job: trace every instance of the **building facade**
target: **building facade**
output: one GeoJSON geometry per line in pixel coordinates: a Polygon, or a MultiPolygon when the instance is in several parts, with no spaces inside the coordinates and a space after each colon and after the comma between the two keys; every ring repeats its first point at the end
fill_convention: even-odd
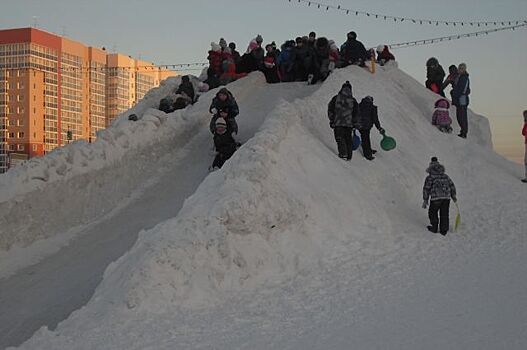
{"type": "Polygon", "coordinates": [[[103,50],[86,46],[78,42],[33,28],[0,30],[0,174],[19,162],[35,156],[40,156],[70,142],[80,139],[91,141],[95,140],[97,131],[105,128],[121,113],[133,106],[150,89],[159,85],[160,80],[177,74],[120,54],[108,54],[103,50]],[[146,65],[150,68],[141,71],[146,65]]]}

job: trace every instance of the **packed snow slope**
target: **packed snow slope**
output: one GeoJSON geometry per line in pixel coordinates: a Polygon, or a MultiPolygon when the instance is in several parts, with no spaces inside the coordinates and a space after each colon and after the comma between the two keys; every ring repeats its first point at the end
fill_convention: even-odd
{"type": "MultiPolygon", "coordinates": [[[[525,231],[526,189],[518,180],[522,168],[493,153],[488,120],[470,112],[469,139],[443,134],[429,124],[436,96],[396,67],[385,67],[373,75],[357,66],[335,71],[312,95],[291,102],[277,99],[258,132],[240,148],[221,170],[207,176],[176,216],[140,233],[134,247],[109,267],[91,300],[52,331],[43,328],[19,348],[24,349],[345,349],[497,349],[523,349],[527,344],[527,299],[525,231]],[[346,79],[351,81],[355,97],[374,96],[384,129],[399,142],[396,150],[379,153],[372,163],[356,154],[350,163],[337,158],[335,143],[327,119],[327,103],[346,79]],[[456,184],[463,220],[459,232],[444,237],[426,232],[427,214],[420,206],[424,171],[431,156],[438,156],[456,184]]],[[[239,81],[247,93],[261,76],[239,81]]],[[[239,107],[250,111],[258,107],[255,101],[239,107]]],[[[373,134],[372,142],[378,145],[379,135],[373,134]]]]}

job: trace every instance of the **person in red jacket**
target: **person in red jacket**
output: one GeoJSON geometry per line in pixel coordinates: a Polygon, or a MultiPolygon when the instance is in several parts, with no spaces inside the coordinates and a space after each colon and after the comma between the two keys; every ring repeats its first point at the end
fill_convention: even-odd
{"type": "Polygon", "coordinates": [[[379,45],[376,50],[377,52],[377,62],[382,66],[387,62],[391,60],[395,60],[395,58],[393,54],[389,51],[389,49],[388,45],[379,45]]]}
{"type": "Polygon", "coordinates": [[[525,140],[525,152],[524,161],[525,171],[525,175],[524,179],[520,180],[524,183],[527,183],[527,110],[525,110],[523,111],[524,123],[522,131],[522,135],[524,136],[525,140]]]}

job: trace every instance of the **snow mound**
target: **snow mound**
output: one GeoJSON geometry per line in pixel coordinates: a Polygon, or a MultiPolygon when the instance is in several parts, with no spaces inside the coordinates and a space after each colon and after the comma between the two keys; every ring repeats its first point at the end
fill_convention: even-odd
{"type": "MultiPolygon", "coordinates": [[[[171,77],[161,83],[160,87],[152,89],[135,107],[119,116],[110,127],[99,132],[96,142],[78,141],[55,150],[43,157],[34,158],[0,176],[0,226],[2,230],[0,236],[0,251],[28,246],[38,240],[51,237],[93,221],[125,204],[131,194],[151,178],[155,177],[158,171],[156,163],[168,154],[171,149],[181,147],[194,136],[194,132],[209,121],[208,107],[215,91],[203,94],[195,105],[167,114],[157,109],[160,99],[172,93],[179,84],[180,78],[171,77]],[[134,113],[140,117],[137,122],[129,121],[127,116],[134,113]],[[50,206],[57,215],[49,213],[50,206]],[[55,216],[61,217],[55,221],[55,216]]],[[[256,73],[245,79],[254,85],[262,84],[261,79],[256,73]]],[[[235,91],[238,84],[232,84],[235,91]]]]}
{"type": "MultiPolygon", "coordinates": [[[[466,223],[478,221],[472,216],[490,212],[487,206],[498,191],[510,191],[510,183],[520,168],[493,153],[489,125],[487,119],[470,112],[469,141],[441,133],[430,125],[436,95],[426,90],[414,80],[393,66],[381,69],[374,75],[356,66],[336,71],[311,97],[293,102],[278,101],[257,134],[240,148],[221,170],[208,176],[175,217],[141,233],[134,247],[106,270],[104,278],[90,302],[82,309],[75,312],[53,332],[42,328],[21,349],[48,348],[146,348],[171,349],[176,344],[193,344],[204,337],[192,333],[178,317],[186,310],[199,311],[222,303],[231,295],[265,290],[300,276],[309,276],[310,271],[329,263],[336,265],[351,255],[365,257],[357,264],[377,261],[380,266],[399,266],[401,255],[437,256],[437,248],[423,232],[427,217],[419,207],[425,169],[431,156],[438,156],[458,187],[460,205],[470,208],[466,223]],[[390,152],[378,151],[376,161],[368,162],[356,151],[352,162],[344,162],[336,156],[335,142],[327,120],[327,103],[346,80],[351,80],[355,97],[374,96],[383,128],[398,141],[398,148],[390,152]],[[178,333],[180,343],[174,342],[173,333],[179,326],[184,329],[178,333]]],[[[474,244],[497,235],[486,227],[468,224],[474,244]]],[[[252,84],[262,82],[259,76],[239,81],[237,93],[250,93],[252,84]]],[[[522,209],[513,207],[521,202],[519,197],[510,201],[508,218],[517,215],[522,209]]],[[[510,229],[501,233],[501,240],[515,239],[519,231],[510,229]]],[[[372,144],[378,145],[381,137],[372,131],[372,144]]],[[[343,283],[353,285],[356,275],[343,283]]],[[[167,139],[158,139],[158,146],[167,139]]]]}

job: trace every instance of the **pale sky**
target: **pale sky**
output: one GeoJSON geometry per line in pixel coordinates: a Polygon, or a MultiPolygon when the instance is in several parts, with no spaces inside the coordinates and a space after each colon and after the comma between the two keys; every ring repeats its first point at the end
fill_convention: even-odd
{"type": "MultiPolygon", "coordinates": [[[[273,41],[280,45],[284,40],[307,34],[311,31],[334,40],[339,45],[345,41],[347,31],[354,30],[367,47],[476,31],[484,28],[473,27],[416,25],[406,21],[402,23],[346,14],[332,10],[319,10],[293,0],[230,0],[215,1],[195,0],[190,1],[178,0],[1,0],[0,29],[32,26],[35,16],[39,28],[97,47],[115,48],[119,52],[160,64],[169,64],[205,61],[211,41],[218,41],[220,37],[236,42],[240,51],[245,50],[250,39],[261,33],[265,43],[273,41]]],[[[497,148],[504,142],[512,146],[517,158],[523,150],[523,144],[520,132],[523,123],[522,111],[527,108],[527,28],[505,31],[481,37],[464,39],[431,45],[394,50],[399,66],[423,84],[426,78],[425,61],[432,56],[436,56],[446,71],[450,64],[466,62],[471,78],[471,109],[488,117],[496,133],[495,140],[497,148]],[[517,138],[517,151],[514,145],[517,138]]],[[[489,20],[527,20],[527,0],[442,0],[377,0],[318,0],[320,2],[363,11],[406,17],[464,21],[489,20]]]]}

